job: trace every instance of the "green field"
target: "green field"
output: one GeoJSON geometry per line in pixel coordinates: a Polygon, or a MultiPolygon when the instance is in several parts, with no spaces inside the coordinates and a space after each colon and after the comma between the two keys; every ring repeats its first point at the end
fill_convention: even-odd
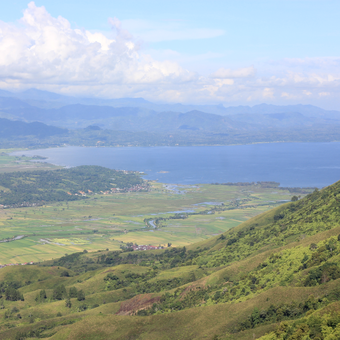
{"type": "MultiPolygon", "coordinates": [[[[105,249],[116,250],[128,242],[140,244],[183,246],[201,241],[222,233],[259,214],[281,204],[286,200],[290,200],[293,194],[288,191],[277,188],[267,188],[261,185],[241,186],[214,185],[200,184],[193,186],[170,186],[151,181],[151,192],[135,192],[104,195],[92,195],[86,199],[68,202],[47,203],[43,206],[0,209],[0,241],[10,241],[0,243],[0,264],[19,263],[32,261],[38,262],[85,250],[94,251],[105,249]],[[178,213],[185,213],[190,212],[185,219],[168,219],[154,228],[153,220],[157,218],[168,218],[178,213]],[[223,202],[223,211],[214,211],[214,207],[220,207],[223,202]],[[146,223],[144,219],[151,220],[151,224],[146,223]],[[23,238],[14,240],[18,235],[23,238]],[[193,212],[202,214],[189,214],[193,212]]],[[[1,149],[0,154],[0,172],[57,169],[58,167],[45,163],[32,162],[32,158],[8,156],[12,150],[1,149]]]]}
{"type": "Polygon", "coordinates": [[[95,195],[85,200],[70,202],[62,202],[36,207],[29,207],[0,210],[0,239],[11,239],[16,236],[26,236],[22,239],[0,244],[0,264],[47,260],[82,250],[94,251],[107,248],[111,250],[119,249],[122,243],[131,242],[143,244],[181,246],[200,241],[221,233],[256,215],[281,204],[283,200],[290,200],[292,194],[285,190],[266,188],[259,186],[221,186],[212,185],[182,186],[174,190],[169,190],[164,184],[153,182],[151,191],[105,195],[95,195]],[[156,229],[146,225],[144,219],[173,216],[177,212],[184,212],[188,210],[197,212],[208,211],[214,207],[214,201],[218,204],[223,203],[226,210],[200,215],[190,215],[185,219],[174,219],[165,221],[164,226],[156,229]]]}

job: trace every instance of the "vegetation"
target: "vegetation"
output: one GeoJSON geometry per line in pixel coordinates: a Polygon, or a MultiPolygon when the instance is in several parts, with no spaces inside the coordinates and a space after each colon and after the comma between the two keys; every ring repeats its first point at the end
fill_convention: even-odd
{"type": "MultiPolygon", "coordinates": [[[[127,244],[152,245],[162,245],[169,250],[175,247],[181,247],[219,235],[254,216],[290,200],[293,194],[286,189],[264,187],[260,184],[234,186],[218,185],[177,186],[173,189],[160,183],[148,182],[148,191],[133,191],[105,194],[89,194],[73,201],[46,202],[42,205],[0,209],[0,225],[1,229],[0,250],[0,264],[38,262],[52,258],[56,259],[65,255],[86,250],[90,252],[107,249],[114,251],[126,248],[127,244]]],[[[82,258],[88,266],[92,268],[97,265],[87,255],[82,258]]],[[[299,196],[304,196],[312,189],[297,189],[299,196]]]]}
{"type": "MultiPolygon", "coordinates": [[[[339,268],[340,251],[339,202],[340,196],[340,181],[330,186],[256,216],[221,234],[203,241],[183,247],[170,247],[160,250],[138,251],[121,250],[81,251],[36,265],[7,267],[0,270],[0,283],[2,294],[0,306],[0,335],[2,339],[40,338],[47,337],[54,339],[136,339],[140,338],[157,339],[256,339],[269,340],[318,339],[327,340],[339,338],[340,312],[339,268]]],[[[185,221],[200,215],[188,216],[185,221]]],[[[169,213],[166,223],[171,221],[169,213]]]]}
{"type": "MultiPolygon", "coordinates": [[[[279,128],[251,129],[244,131],[244,129],[229,129],[222,131],[202,131],[198,129],[177,129],[174,131],[163,131],[151,132],[145,127],[146,131],[128,131],[103,129],[83,128],[85,129],[68,130],[46,125],[41,123],[33,123],[13,122],[22,124],[33,125],[28,127],[20,128],[18,134],[15,127],[9,137],[5,134],[0,136],[0,148],[43,148],[70,145],[77,146],[180,146],[205,145],[227,145],[261,143],[284,142],[330,142],[339,141],[340,127],[336,125],[323,125],[299,128],[290,127],[285,129],[279,128]]],[[[163,124],[159,126],[167,126],[167,124],[163,124]]]]}
{"type": "Polygon", "coordinates": [[[6,173],[0,174],[0,186],[2,189],[0,192],[0,204],[7,206],[29,206],[33,204],[43,204],[46,202],[71,201],[84,198],[92,194],[104,192],[119,188],[124,191],[134,186],[143,184],[143,180],[135,173],[127,173],[97,166],[80,166],[75,168],[65,169],[60,169],[53,171],[41,171],[19,172],[6,173]]]}

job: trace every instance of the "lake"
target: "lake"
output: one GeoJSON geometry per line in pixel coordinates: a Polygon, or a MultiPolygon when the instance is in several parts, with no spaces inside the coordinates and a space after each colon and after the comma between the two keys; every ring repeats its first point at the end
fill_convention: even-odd
{"type": "Polygon", "coordinates": [[[276,143],[224,146],[158,147],[109,147],[105,148],[87,147],[65,147],[15,152],[14,155],[26,155],[30,156],[37,155],[47,157],[46,162],[64,166],[98,165],[114,169],[141,171],[146,173],[145,179],[156,180],[165,183],[187,184],[208,183],[267,181],[278,181],[282,186],[297,187],[322,187],[332,184],[340,179],[340,142],[333,143],[276,143]]]}

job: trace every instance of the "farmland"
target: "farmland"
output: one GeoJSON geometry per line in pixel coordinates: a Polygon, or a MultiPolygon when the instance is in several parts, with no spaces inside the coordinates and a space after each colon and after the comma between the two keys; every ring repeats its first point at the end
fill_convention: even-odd
{"type": "Polygon", "coordinates": [[[26,236],[21,239],[0,244],[0,263],[18,263],[30,261],[37,262],[58,257],[83,250],[94,251],[105,249],[116,250],[128,242],[142,244],[182,246],[197,242],[222,233],[248,219],[256,215],[281,204],[284,200],[290,200],[292,195],[289,191],[263,187],[259,185],[241,186],[218,186],[214,185],[176,186],[168,186],[152,181],[150,192],[135,192],[104,195],[95,195],[83,200],[77,201],[52,203],[37,207],[25,207],[0,210],[1,240],[11,239],[15,236],[26,236]],[[155,228],[145,223],[144,219],[168,218],[180,213],[187,214],[185,219],[168,219],[159,227],[155,228]],[[223,202],[223,210],[219,211],[213,209],[220,208],[223,202]]]}
{"type": "MultiPolygon", "coordinates": [[[[167,185],[156,182],[149,182],[150,188],[149,192],[133,192],[102,194],[94,194],[82,199],[71,201],[47,202],[41,205],[16,208],[0,209],[0,264],[31,262],[38,262],[85,250],[94,251],[106,249],[118,250],[128,242],[140,244],[183,246],[207,239],[220,234],[259,214],[290,200],[294,194],[286,190],[259,184],[237,185],[219,185],[199,184],[191,186],[187,185],[167,185]],[[23,238],[15,240],[12,239],[19,236],[23,238]],[[156,219],[164,219],[157,223],[156,219]]],[[[38,170],[59,169],[47,163],[33,163],[30,157],[15,157],[7,155],[10,150],[0,150],[0,173],[7,173],[13,171],[25,171],[32,170],[36,177],[38,170]]],[[[297,190],[298,194],[302,196],[312,190],[297,190]]]]}

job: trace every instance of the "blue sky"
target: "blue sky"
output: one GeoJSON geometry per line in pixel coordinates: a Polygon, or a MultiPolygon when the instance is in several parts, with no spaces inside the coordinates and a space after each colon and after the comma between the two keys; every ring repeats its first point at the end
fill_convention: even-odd
{"type": "Polygon", "coordinates": [[[309,103],[332,109],[340,109],[339,92],[340,70],[340,22],[338,18],[340,11],[340,1],[324,0],[289,0],[193,1],[189,0],[157,1],[117,1],[39,0],[33,1],[13,0],[0,3],[0,52],[6,51],[7,56],[0,58],[0,88],[18,90],[30,87],[42,88],[67,94],[108,97],[143,97],[153,101],[195,103],[222,103],[226,105],[252,105],[263,102],[286,105],[300,103],[309,103]],[[7,51],[14,50],[12,57],[7,51]]]}

